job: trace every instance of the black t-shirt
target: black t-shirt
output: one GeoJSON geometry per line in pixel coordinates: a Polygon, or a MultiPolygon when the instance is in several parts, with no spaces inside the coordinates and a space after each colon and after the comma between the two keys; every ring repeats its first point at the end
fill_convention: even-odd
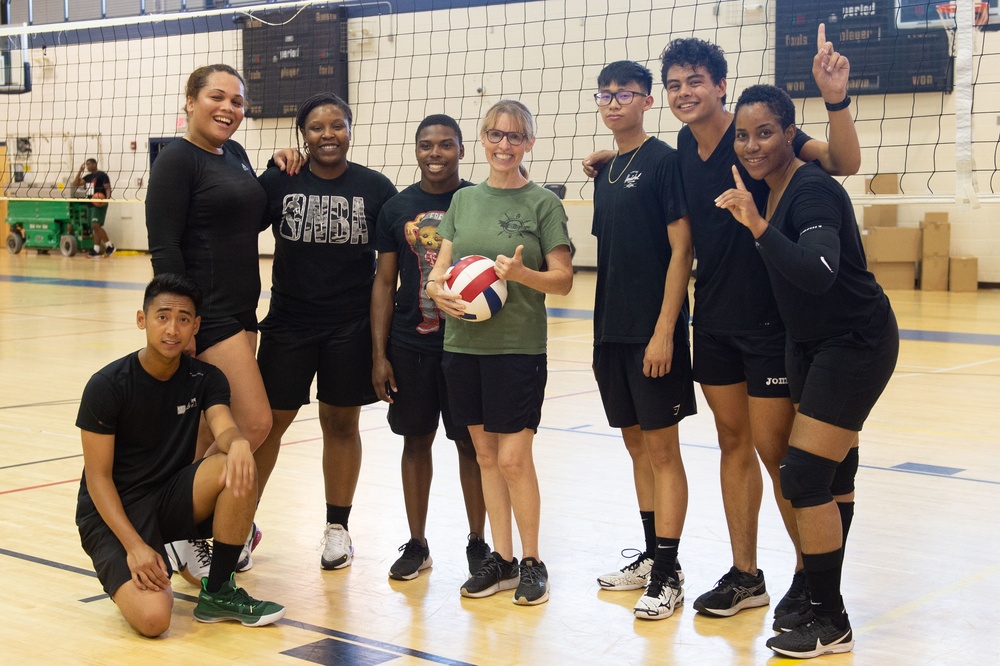
{"type": "Polygon", "coordinates": [[[396,253],[398,258],[399,284],[396,293],[389,339],[394,346],[429,353],[439,353],[443,350],[444,317],[424,290],[423,286],[436,262],[442,239],[437,233],[437,227],[451,203],[455,191],[473,184],[463,180],[457,189],[443,194],[431,194],[422,190],[419,183],[412,184],[388,201],[382,208],[377,226],[375,248],[379,253],[388,252],[396,253]]]}
{"type": "MultiPolygon", "coordinates": [[[[682,127],[678,138],[682,177],[691,224],[695,253],[697,260],[693,325],[706,332],[727,335],[751,335],[782,331],[783,327],[762,260],[754,245],[752,234],[732,216],[730,212],[715,205],[715,198],[735,185],[731,169],[736,164],[745,184],[760,208],[766,201],[769,189],[765,182],[752,179],[740,163],[734,150],[735,118],[707,161],[698,154],[698,144],[689,127],[682,127]]],[[[799,131],[794,141],[796,154],[810,137],[799,131]]]]}
{"type": "Polygon", "coordinates": [[[355,320],[368,314],[375,268],[374,242],[377,218],[382,207],[397,192],[395,186],[382,174],[361,165],[349,163],[345,172],[335,179],[322,179],[307,169],[292,177],[272,166],[259,178],[267,195],[267,207],[263,226],[271,226],[275,240],[270,310],[261,327],[286,326],[316,330],[355,320]]]}
{"type": "MultiPolygon", "coordinates": [[[[161,381],[148,374],[141,366],[137,351],[113,362],[92,376],[84,391],[76,423],[79,428],[93,433],[114,435],[113,480],[122,502],[126,506],[158,490],[180,470],[194,461],[200,419],[203,412],[218,404],[229,404],[230,396],[228,380],[218,368],[184,355],[177,371],[169,380],[161,381]]],[[[77,522],[99,514],[88,492],[84,473],[78,497],[77,522]]]]}
{"type": "MultiPolygon", "coordinates": [[[[105,172],[99,170],[83,176],[82,180],[84,181],[86,189],[86,195],[88,199],[93,198],[94,194],[99,192],[106,197],[106,186],[110,184],[110,179],[105,172]]],[[[91,203],[89,207],[94,207],[91,203]]]]}
{"type": "Polygon", "coordinates": [[[186,274],[196,282],[202,291],[204,302],[199,314],[205,319],[226,316],[255,310],[260,296],[258,238],[262,215],[266,201],[244,149],[234,141],[225,142],[222,155],[210,153],[181,138],[171,142],[160,152],[152,167],[146,202],[146,224],[154,274],[171,273],[186,274]]]}
{"type": "MultiPolygon", "coordinates": [[[[598,243],[598,267],[594,319],[594,343],[647,343],[652,336],[662,305],[666,274],[672,256],[666,226],[688,213],[679,171],[678,154],[673,148],[652,136],[639,148],[617,157],[603,166],[595,179],[593,233],[598,243]]],[[[685,299],[675,330],[675,336],[687,334],[688,307],[685,299]]]]}
{"type": "Polygon", "coordinates": [[[799,342],[817,341],[850,332],[858,334],[866,344],[874,344],[885,325],[889,310],[889,301],[867,267],[852,203],[844,188],[817,165],[807,163],[794,173],[769,221],[769,228],[757,240],[783,320],[792,339],[799,342]]]}

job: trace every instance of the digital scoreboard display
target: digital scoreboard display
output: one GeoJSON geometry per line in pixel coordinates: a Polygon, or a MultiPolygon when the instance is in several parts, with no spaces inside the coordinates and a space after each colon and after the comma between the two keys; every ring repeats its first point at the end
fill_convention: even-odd
{"type": "Polygon", "coordinates": [[[927,92],[951,92],[953,85],[953,69],[949,49],[949,35],[937,13],[936,3],[923,0],[871,0],[867,2],[854,0],[776,0],[775,76],[777,85],[794,97],[815,97],[820,95],[811,72],[819,23],[825,23],[827,40],[833,42],[834,48],[849,59],[851,67],[848,89],[850,95],[927,92]]]}
{"type": "Polygon", "coordinates": [[[301,102],[319,92],[333,92],[348,102],[346,32],[346,9],[342,6],[331,8],[311,8],[303,10],[297,17],[292,9],[277,10],[256,14],[256,18],[243,19],[243,73],[247,88],[246,116],[257,118],[294,117],[301,102]]]}

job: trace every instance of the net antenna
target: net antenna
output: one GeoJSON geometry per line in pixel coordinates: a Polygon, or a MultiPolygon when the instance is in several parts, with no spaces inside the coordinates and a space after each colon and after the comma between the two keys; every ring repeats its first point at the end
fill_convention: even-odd
{"type": "Polygon", "coordinates": [[[0,42],[0,94],[23,94],[31,91],[31,64],[29,55],[27,26],[21,35],[9,35],[0,42]]]}
{"type": "Polygon", "coordinates": [[[935,6],[942,26],[948,33],[950,52],[954,61],[955,99],[955,153],[956,171],[955,202],[961,204],[968,204],[973,208],[979,208],[976,179],[974,172],[972,118],[973,104],[973,58],[974,50],[972,25],[980,29],[989,22],[989,2],[978,2],[970,3],[966,2],[944,3],[935,6]]]}

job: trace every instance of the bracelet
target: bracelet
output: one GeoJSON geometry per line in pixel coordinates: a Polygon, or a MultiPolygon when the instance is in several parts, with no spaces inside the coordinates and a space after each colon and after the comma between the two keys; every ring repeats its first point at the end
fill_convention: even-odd
{"type": "Polygon", "coordinates": [[[429,297],[429,286],[434,280],[429,279],[425,282],[423,290],[429,297]]]}
{"type": "Polygon", "coordinates": [[[825,102],[825,106],[827,111],[832,112],[838,111],[847,108],[851,102],[851,98],[848,94],[841,102],[833,104],[825,102]]]}

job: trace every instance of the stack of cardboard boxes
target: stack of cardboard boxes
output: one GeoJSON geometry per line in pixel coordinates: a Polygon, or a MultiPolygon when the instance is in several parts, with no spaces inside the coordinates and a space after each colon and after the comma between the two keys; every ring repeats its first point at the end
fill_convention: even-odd
{"type": "MultiPolygon", "coordinates": [[[[916,267],[920,254],[920,228],[898,227],[898,206],[894,204],[876,204],[863,207],[864,246],[869,270],[875,275],[877,281],[885,289],[914,289],[916,282],[916,267]]],[[[898,176],[894,174],[880,174],[870,179],[866,179],[866,193],[885,194],[899,194],[898,176]]]]}
{"type": "MultiPolygon", "coordinates": [[[[894,204],[876,204],[863,207],[863,239],[869,269],[884,289],[915,289],[918,261],[919,265],[920,289],[929,291],[975,292],[978,287],[978,262],[976,257],[964,256],[950,256],[950,225],[947,212],[927,212],[919,227],[898,227],[898,206],[894,204]]],[[[894,174],[880,174],[866,181],[866,192],[877,194],[899,194],[898,176],[894,174]]]]}

